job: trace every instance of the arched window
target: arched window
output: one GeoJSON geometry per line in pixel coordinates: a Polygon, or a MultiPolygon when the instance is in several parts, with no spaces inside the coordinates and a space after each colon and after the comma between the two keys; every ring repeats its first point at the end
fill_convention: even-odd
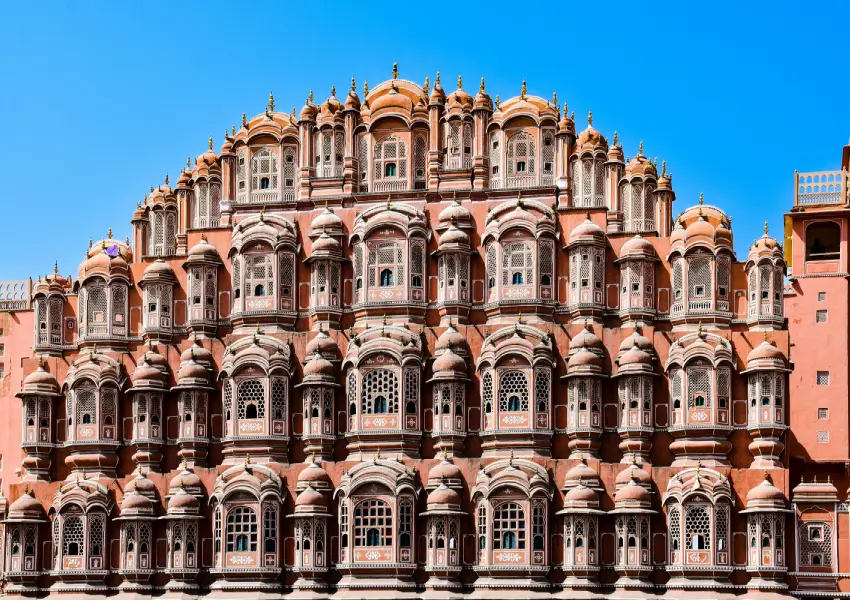
{"type": "Polygon", "coordinates": [[[832,222],[819,222],[809,225],[806,229],[806,260],[810,261],[825,260],[837,260],[840,256],[840,249],[841,229],[839,224],[832,222]]]}
{"type": "Polygon", "coordinates": [[[226,523],[226,552],[255,552],[257,549],[258,531],[257,514],[251,508],[240,506],[228,512],[226,523]]]}
{"type": "Polygon", "coordinates": [[[406,188],[405,182],[407,175],[407,151],[405,142],[398,135],[390,135],[374,145],[373,152],[374,168],[373,172],[374,184],[374,191],[399,191],[406,188]]]}
{"type": "Polygon", "coordinates": [[[365,374],[362,381],[361,408],[363,414],[396,413],[399,399],[399,383],[396,373],[388,369],[372,369],[365,374]]]}
{"type": "Polygon", "coordinates": [[[533,136],[527,132],[521,131],[510,136],[507,145],[507,187],[516,187],[533,183],[535,178],[536,171],[535,156],[535,142],[533,136]]]}
{"type": "Polygon", "coordinates": [[[63,556],[83,556],[83,550],[84,528],[81,518],[75,516],[64,519],[63,525],[63,556]]]}
{"type": "Polygon", "coordinates": [[[381,287],[390,287],[402,285],[404,269],[404,253],[401,245],[394,242],[383,242],[370,246],[369,251],[369,286],[376,286],[376,278],[381,287]]]}
{"type": "Polygon", "coordinates": [[[688,270],[687,274],[689,293],[689,300],[710,298],[713,287],[710,261],[706,254],[700,253],[688,259],[688,270]]]}
{"type": "Polygon", "coordinates": [[[700,505],[686,506],[685,519],[685,529],[687,548],[690,550],[711,550],[711,521],[709,511],[707,507],[700,505]]]}
{"type": "Polygon", "coordinates": [[[277,156],[271,149],[262,149],[252,155],[251,164],[252,190],[278,190],[278,173],[277,156]]]}
{"type": "Polygon", "coordinates": [[[503,285],[533,285],[534,260],[532,248],[531,244],[523,242],[513,242],[504,244],[502,248],[502,270],[503,268],[502,279],[503,285]]]}
{"type": "Polygon", "coordinates": [[[512,502],[506,502],[499,505],[494,512],[493,521],[493,550],[524,550],[526,546],[526,528],[524,512],[520,505],[512,502]]]}
{"type": "Polygon", "coordinates": [[[418,190],[426,188],[426,174],[427,152],[427,145],[425,136],[419,133],[414,140],[413,152],[414,170],[414,188],[418,190]]]}
{"type": "Polygon", "coordinates": [[[525,372],[519,371],[507,371],[502,374],[499,381],[500,411],[528,411],[529,389],[528,377],[525,372]]]}
{"type": "Polygon", "coordinates": [[[250,296],[259,297],[272,296],[274,288],[273,279],[274,275],[272,262],[268,256],[264,254],[258,255],[249,255],[245,257],[245,275],[246,293],[250,296]]]}
{"type": "Polygon", "coordinates": [[[362,501],[355,507],[354,514],[354,547],[375,546],[391,546],[393,532],[392,513],[388,504],[381,500],[372,499],[362,501]]]}

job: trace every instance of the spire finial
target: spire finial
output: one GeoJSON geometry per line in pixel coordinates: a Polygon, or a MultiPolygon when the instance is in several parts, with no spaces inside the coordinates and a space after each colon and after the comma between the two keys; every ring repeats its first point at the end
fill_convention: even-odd
{"type": "Polygon", "coordinates": [[[186,170],[189,171],[191,171],[191,157],[187,156],[186,166],[186,170]]]}
{"type": "Polygon", "coordinates": [[[273,92],[270,91],[269,95],[268,106],[270,112],[273,112],[275,109],[275,102],[273,92]]]}
{"type": "Polygon", "coordinates": [[[426,76],[423,88],[423,90],[426,96],[429,94],[430,90],[430,80],[429,76],[426,76]]]}
{"type": "Polygon", "coordinates": [[[767,235],[768,235],[769,232],[768,221],[765,221],[764,224],[764,234],[767,235]]]}
{"type": "Polygon", "coordinates": [[[510,454],[509,461],[509,466],[513,467],[514,454],[513,449],[510,454]]]}
{"type": "Polygon", "coordinates": [[[662,176],[665,176],[666,174],[666,160],[662,160],[662,176]]]}
{"type": "Polygon", "coordinates": [[[444,447],[443,446],[442,453],[443,457],[443,461],[448,461],[447,449],[444,447]]]}
{"type": "Polygon", "coordinates": [[[241,124],[243,128],[247,128],[248,127],[247,116],[246,118],[246,113],[243,112],[242,115],[242,119],[241,124]]]}
{"type": "Polygon", "coordinates": [[[697,335],[702,338],[703,334],[702,324],[701,320],[698,322],[697,335]]]}
{"type": "Polygon", "coordinates": [[[441,78],[440,71],[437,71],[436,76],[435,83],[435,87],[440,85],[441,83],[441,78]]]}
{"type": "Polygon", "coordinates": [[[639,144],[639,147],[637,156],[642,156],[643,154],[643,141],[641,140],[639,144]]]}
{"type": "Polygon", "coordinates": [[[169,176],[167,172],[164,179],[164,183],[167,187],[169,184],[169,176]]]}
{"type": "Polygon", "coordinates": [[[90,250],[93,246],[93,240],[90,236],[89,244],[89,248],[90,250]]]}
{"type": "MultiPolygon", "coordinates": [[[[208,142],[208,146],[209,150],[213,150],[213,138],[214,137],[210,136],[208,142]]],[[[167,175],[166,177],[166,184],[167,182],[167,175]]]]}
{"type": "Polygon", "coordinates": [[[336,92],[335,85],[332,85],[331,93],[331,97],[336,97],[336,92]]]}
{"type": "Polygon", "coordinates": [[[260,210],[259,217],[259,221],[262,222],[264,218],[264,205],[262,205],[260,210]]]}
{"type": "Polygon", "coordinates": [[[235,129],[235,125],[231,125],[231,137],[235,136],[236,132],[235,129]]]}
{"type": "Polygon", "coordinates": [[[704,201],[703,192],[700,192],[699,199],[699,204],[701,207],[704,203],[704,201]]]}
{"type": "Polygon", "coordinates": [[[393,65],[392,74],[392,78],[397,80],[398,76],[398,65],[397,61],[394,61],[393,65]]]}
{"type": "Polygon", "coordinates": [[[485,81],[484,77],[482,77],[480,82],[479,93],[483,93],[485,90],[485,81]]]}
{"type": "Polygon", "coordinates": [[[58,261],[55,261],[54,268],[54,274],[57,275],[58,275],[59,270],[58,269],[58,261]]]}
{"type": "Polygon", "coordinates": [[[517,208],[522,206],[522,204],[521,189],[518,193],[516,203],[517,208]]]}
{"type": "Polygon", "coordinates": [[[312,89],[310,89],[309,96],[309,100],[310,104],[313,104],[314,102],[314,94],[312,89]]]}
{"type": "Polygon", "coordinates": [[[524,100],[526,96],[527,90],[527,86],[526,81],[527,80],[523,79],[521,87],[521,91],[520,98],[524,100]]]}
{"type": "Polygon", "coordinates": [[[616,130],[613,135],[612,146],[616,147],[618,143],[618,133],[616,130]]]}
{"type": "Polygon", "coordinates": [[[592,126],[593,122],[593,115],[592,110],[589,110],[588,115],[588,125],[591,126],[592,126]]]}
{"type": "Polygon", "coordinates": [[[458,89],[462,89],[463,82],[462,80],[462,76],[460,75],[458,75],[457,83],[458,87],[458,89]]]}
{"type": "Polygon", "coordinates": [[[108,228],[107,237],[108,239],[112,239],[113,234],[112,229],[111,227],[108,228]]]}
{"type": "Polygon", "coordinates": [[[355,92],[356,94],[356,83],[355,78],[352,74],[351,81],[351,92],[355,92]]]}
{"type": "Polygon", "coordinates": [[[495,99],[495,106],[497,110],[500,110],[500,97],[497,93],[497,95],[495,99]]]}
{"type": "Polygon", "coordinates": [[[767,331],[764,331],[763,336],[763,340],[766,344],[768,341],[768,336],[767,331]]]}
{"type": "Polygon", "coordinates": [[[364,79],[363,91],[364,95],[364,99],[365,99],[369,92],[369,87],[368,82],[369,81],[364,79]]]}

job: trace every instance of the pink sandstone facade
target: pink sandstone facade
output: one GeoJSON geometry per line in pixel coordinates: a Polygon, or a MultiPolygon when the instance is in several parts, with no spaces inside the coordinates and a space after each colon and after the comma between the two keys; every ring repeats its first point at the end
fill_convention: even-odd
{"type": "Polygon", "coordinates": [[[153,187],[132,215],[133,239],[90,241],[78,270],[0,286],[2,358],[2,563],[7,594],[195,597],[548,597],[698,597],[835,595],[846,589],[848,512],[843,507],[848,451],[846,310],[830,322],[828,349],[810,323],[821,284],[831,307],[847,304],[846,207],[801,207],[792,212],[794,281],[784,302],[786,256],[766,230],[744,257],[735,256],[731,218],[702,198],[675,212],[672,175],[638,150],[631,158],[592,124],[577,128],[565,105],[527,93],[502,101],[485,91],[445,90],[400,79],[395,67],[391,80],[318,103],[311,94],[298,114],[269,108],[227,133],[218,153],[211,143],[175,180],[153,187]],[[789,398],[810,398],[811,370],[828,361],[832,376],[823,404],[830,412],[829,444],[815,443],[813,403],[789,398]],[[802,248],[810,219],[840,222],[839,250],[821,238],[828,261],[809,267],[802,248]],[[792,368],[785,309],[810,321],[791,319],[796,365],[792,368]],[[815,461],[823,476],[801,479],[815,461]]]}

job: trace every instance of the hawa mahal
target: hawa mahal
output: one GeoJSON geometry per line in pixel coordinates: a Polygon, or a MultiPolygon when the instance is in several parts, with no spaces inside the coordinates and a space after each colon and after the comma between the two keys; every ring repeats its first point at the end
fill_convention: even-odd
{"type": "Polygon", "coordinates": [[[394,67],[391,80],[317,100],[311,92],[300,112],[278,111],[271,95],[265,113],[247,117],[170,180],[151,188],[132,214],[132,238],[89,240],[77,271],[0,284],[2,475],[0,558],[5,593],[27,596],[381,598],[623,597],[840,596],[850,590],[847,493],[850,452],[847,392],[848,304],[846,147],[840,172],[797,175],[783,246],[766,231],[742,257],[734,252],[732,218],[700,196],[676,211],[672,173],[635,147],[631,154],[588,119],[580,124],[558,101],[529,94],[524,81],[513,98],[490,97],[483,79],[477,89],[406,81],[394,67]]]}

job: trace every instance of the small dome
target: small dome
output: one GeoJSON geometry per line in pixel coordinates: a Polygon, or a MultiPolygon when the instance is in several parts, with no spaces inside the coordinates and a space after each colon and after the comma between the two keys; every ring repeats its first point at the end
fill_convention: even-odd
{"type": "Polygon", "coordinates": [[[43,508],[41,503],[33,496],[31,491],[27,490],[24,494],[14,501],[9,508],[10,517],[12,513],[34,513],[43,514],[43,508]]]}
{"type": "Polygon", "coordinates": [[[212,364],[212,353],[201,345],[201,340],[196,338],[191,345],[182,352],[180,358],[181,362],[195,361],[206,364],[212,364]]]}
{"type": "Polygon", "coordinates": [[[450,205],[443,209],[439,214],[438,219],[441,224],[449,224],[459,222],[469,222],[472,218],[470,211],[462,206],[462,204],[455,198],[450,205]]]}
{"type": "Polygon", "coordinates": [[[650,340],[636,331],[634,331],[631,335],[625,338],[621,343],[619,347],[620,352],[624,352],[634,347],[635,347],[646,352],[653,352],[654,348],[650,340]]]}
{"type": "Polygon", "coordinates": [[[321,231],[341,231],[343,228],[343,221],[327,207],[315,218],[314,218],[311,224],[311,228],[314,233],[321,231]]]}
{"type": "Polygon", "coordinates": [[[169,513],[174,512],[195,512],[200,510],[200,501],[194,496],[188,493],[184,488],[180,488],[177,492],[170,497],[167,504],[167,510],[169,513]]]}
{"type": "Polygon", "coordinates": [[[635,481],[642,485],[650,485],[651,481],[651,475],[634,463],[627,468],[620,472],[615,479],[615,485],[625,485],[634,480],[635,481]]]}
{"type": "Polygon", "coordinates": [[[300,472],[297,478],[297,482],[300,484],[315,484],[320,483],[324,486],[329,486],[331,482],[329,475],[320,465],[312,461],[307,467],[300,472]]]}
{"type": "Polygon", "coordinates": [[[588,215],[585,221],[581,223],[573,229],[569,236],[569,243],[572,244],[582,242],[593,242],[605,240],[605,232],[597,225],[592,221],[588,215]]]}
{"type": "Polygon", "coordinates": [[[449,481],[462,479],[462,474],[460,468],[448,460],[444,460],[429,470],[428,477],[429,481],[449,481]]]}
{"type": "Polygon", "coordinates": [[[320,330],[316,336],[307,343],[305,355],[310,357],[318,352],[318,353],[326,357],[331,356],[336,356],[338,351],[338,346],[335,340],[328,335],[324,330],[320,330]]]}
{"type": "Polygon", "coordinates": [[[357,93],[355,87],[353,79],[352,80],[352,85],[350,89],[346,98],[344,106],[346,110],[359,110],[361,106],[361,102],[357,93]]]}
{"type": "Polygon", "coordinates": [[[784,354],[774,345],[765,339],[762,343],[755,347],[747,356],[747,363],[759,360],[775,360],[784,362],[785,358],[784,354]]]}
{"type": "Polygon", "coordinates": [[[199,242],[192,246],[188,253],[188,257],[207,258],[220,261],[220,256],[216,248],[205,239],[203,236],[199,242]]]}
{"type": "Polygon", "coordinates": [[[34,393],[40,390],[51,390],[58,393],[59,387],[58,382],[52,374],[45,370],[40,364],[36,371],[26,376],[23,382],[23,386],[24,392],[31,388],[34,393]]]}
{"type": "Polygon", "coordinates": [[[619,357],[618,362],[620,368],[630,365],[647,365],[651,366],[653,362],[652,357],[646,352],[634,346],[633,346],[619,357]]]}
{"type": "Polygon", "coordinates": [[[452,348],[448,348],[433,362],[433,371],[435,375],[439,373],[448,374],[452,374],[464,377],[466,376],[467,367],[464,359],[453,352],[452,348]]]}
{"type": "Polygon", "coordinates": [[[572,467],[567,473],[565,477],[565,487],[570,487],[580,483],[585,485],[589,484],[598,485],[599,481],[599,477],[596,471],[590,467],[583,458],[579,463],[572,467]]]}
{"type": "Polygon", "coordinates": [[[763,503],[768,502],[785,503],[785,497],[782,491],[773,485],[769,479],[767,477],[758,485],[751,488],[746,497],[748,509],[751,502],[763,503]]]}
{"type": "Polygon", "coordinates": [[[693,238],[698,237],[707,237],[712,240],[714,239],[715,229],[713,225],[701,215],[700,215],[698,219],[686,227],[685,234],[685,239],[689,241],[693,238]]]}
{"type": "Polygon", "coordinates": [[[677,219],[670,237],[671,246],[678,242],[683,242],[685,234],[685,229],[681,220],[682,219],[677,219]]]}
{"type": "Polygon", "coordinates": [[[639,175],[654,178],[658,175],[656,169],[652,162],[646,157],[639,153],[627,164],[625,171],[625,176],[635,176],[639,175]]]}
{"type": "MultiPolygon", "coordinates": [[[[300,112],[300,119],[309,121],[314,120],[318,112],[317,107],[308,99],[305,103],[300,112]]],[[[312,91],[311,94],[312,97],[312,91]]]]}
{"type": "Polygon", "coordinates": [[[439,243],[439,247],[451,245],[461,245],[468,246],[470,243],[469,235],[452,224],[447,230],[440,235],[439,243]]]}
{"type": "Polygon", "coordinates": [[[443,333],[438,337],[435,347],[435,351],[441,351],[449,348],[453,348],[457,349],[466,347],[466,340],[465,336],[456,330],[453,326],[449,325],[443,333]]]}
{"type": "Polygon", "coordinates": [[[318,239],[313,242],[312,247],[312,252],[316,254],[321,253],[339,254],[342,250],[340,242],[323,231],[318,239]]]}
{"type": "Polygon", "coordinates": [[[297,497],[295,503],[295,507],[308,506],[318,506],[327,507],[327,501],[323,494],[317,491],[308,485],[307,488],[300,492],[297,497]]]}
{"type": "Polygon", "coordinates": [[[408,96],[398,91],[394,84],[393,84],[389,92],[378,97],[377,99],[370,101],[370,107],[373,114],[380,110],[396,110],[407,113],[411,113],[413,108],[413,102],[408,96]]]}
{"type": "Polygon", "coordinates": [[[171,489],[189,488],[189,489],[201,487],[201,481],[198,475],[184,467],[182,471],[177,474],[170,482],[169,487],[171,489]]]}
{"type": "Polygon", "coordinates": [[[600,150],[607,151],[608,145],[606,140],[603,135],[592,126],[592,116],[589,114],[589,123],[586,129],[579,134],[576,143],[576,152],[600,150]]]}
{"type": "Polygon", "coordinates": [[[576,486],[570,489],[565,496],[565,503],[582,503],[580,504],[594,503],[598,502],[598,496],[596,491],[580,483],[576,486]]]}
{"type": "Polygon", "coordinates": [[[427,503],[429,507],[444,506],[458,506],[460,503],[460,495],[454,490],[441,483],[439,487],[430,492],[427,498],[427,503]]]}
{"type": "Polygon", "coordinates": [[[143,278],[162,277],[174,277],[174,271],[170,265],[162,259],[157,259],[146,268],[145,267],[143,278]]]}
{"type": "Polygon", "coordinates": [[[587,367],[601,367],[602,361],[598,355],[585,348],[581,348],[568,359],[568,368],[587,367]]]}
{"type": "Polygon", "coordinates": [[[493,110],[493,101],[485,89],[484,78],[482,77],[480,86],[474,100],[474,109],[485,109],[491,111],[493,110]]]}
{"type": "Polygon", "coordinates": [[[129,481],[125,486],[123,491],[126,494],[137,492],[144,495],[153,495],[156,491],[156,486],[154,482],[146,477],[142,472],[137,472],[134,478],[129,481]]]}
{"type": "Polygon", "coordinates": [[[205,366],[194,360],[189,360],[181,365],[178,371],[178,381],[190,379],[208,379],[210,375],[210,371],[205,366]]]}
{"type": "Polygon", "coordinates": [[[319,375],[333,377],[335,374],[335,368],[333,364],[322,356],[320,353],[316,352],[310,360],[306,364],[303,371],[305,378],[309,375],[319,375]]]}
{"type": "Polygon", "coordinates": [[[648,239],[643,237],[639,234],[637,234],[625,242],[620,251],[620,258],[654,256],[655,252],[653,245],[648,239]]]}
{"type": "Polygon", "coordinates": [[[132,491],[124,495],[121,504],[121,512],[130,511],[145,511],[153,509],[153,504],[149,498],[135,491],[132,491]]]}
{"type": "Polygon", "coordinates": [[[133,386],[152,385],[159,386],[164,382],[165,374],[159,369],[154,366],[147,360],[147,353],[142,357],[142,361],[138,364],[133,373],[133,386]]]}
{"type": "Polygon", "coordinates": [[[445,94],[440,81],[440,76],[438,72],[435,82],[434,86],[429,98],[429,102],[432,104],[443,104],[445,101],[445,94]]]}
{"type": "Polygon", "coordinates": [[[604,348],[602,340],[592,332],[591,328],[585,327],[576,334],[570,342],[569,347],[571,353],[583,348],[594,351],[601,352],[604,348]]]}
{"type": "Polygon", "coordinates": [[[630,503],[649,503],[651,500],[651,496],[648,490],[632,478],[627,484],[622,486],[614,495],[615,503],[627,502],[630,503]]]}

